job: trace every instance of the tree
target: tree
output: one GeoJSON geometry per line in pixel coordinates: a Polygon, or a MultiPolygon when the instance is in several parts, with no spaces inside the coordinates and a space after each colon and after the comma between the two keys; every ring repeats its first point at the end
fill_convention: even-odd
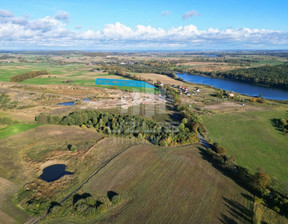
{"type": "Polygon", "coordinates": [[[213,142],[213,148],[215,152],[221,155],[225,155],[227,150],[222,146],[215,142],[214,144],[213,142]]]}
{"type": "Polygon", "coordinates": [[[179,126],[179,131],[182,132],[185,130],[185,126],[182,122],[179,126]]]}
{"type": "Polygon", "coordinates": [[[257,188],[260,188],[258,189],[263,190],[270,185],[270,176],[268,174],[264,173],[264,170],[260,168],[255,174],[254,177],[254,181],[256,182],[254,182],[257,188]]]}

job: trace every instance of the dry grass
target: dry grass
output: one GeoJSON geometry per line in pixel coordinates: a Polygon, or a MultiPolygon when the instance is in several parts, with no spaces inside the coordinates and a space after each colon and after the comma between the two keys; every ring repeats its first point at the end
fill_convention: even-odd
{"type": "Polygon", "coordinates": [[[117,158],[95,177],[92,180],[83,190],[83,192],[89,192],[97,197],[104,194],[109,190],[113,190],[121,195],[125,195],[127,202],[124,206],[107,214],[105,218],[101,223],[109,223],[113,222],[122,223],[222,223],[228,220],[232,220],[242,223],[250,223],[252,216],[252,201],[246,199],[243,195],[250,195],[245,190],[240,187],[231,180],[212,167],[210,163],[202,159],[197,149],[191,146],[165,149],[149,145],[139,145],[131,148],[117,158]]]}
{"type": "Polygon", "coordinates": [[[29,216],[23,211],[13,205],[12,199],[17,190],[17,186],[13,183],[9,181],[6,179],[0,177],[0,224],[17,223],[23,223],[29,216]]]}
{"type": "Polygon", "coordinates": [[[141,79],[146,80],[152,80],[154,82],[160,81],[161,83],[171,85],[173,84],[178,85],[183,85],[183,82],[173,79],[165,75],[163,75],[152,73],[134,73],[135,76],[141,79]]]}

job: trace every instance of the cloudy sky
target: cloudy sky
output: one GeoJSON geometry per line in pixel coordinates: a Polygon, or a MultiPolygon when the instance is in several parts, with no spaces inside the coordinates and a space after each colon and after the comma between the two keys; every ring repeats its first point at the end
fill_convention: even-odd
{"type": "Polygon", "coordinates": [[[288,0],[156,0],[51,0],[47,1],[31,0],[22,1],[18,0],[8,0],[0,2],[0,50],[49,49],[53,50],[57,49],[100,50],[187,50],[242,49],[288,49],[288,0]]]}

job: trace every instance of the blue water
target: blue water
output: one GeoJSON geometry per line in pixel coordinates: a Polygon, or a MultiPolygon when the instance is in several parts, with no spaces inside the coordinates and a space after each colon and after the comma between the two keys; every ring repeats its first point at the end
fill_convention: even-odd
{"type": "Polygon", "coordinates": [[[216,78],[205,77],[197,75],[194,75],[182,73],[177,73],[177,76],[182,79],[186,81],[194,83],[210,85],[211,86],[229,91],[233,91],[237,93],[253,96],[258,96],[262,94],[264,98],[270,99],[283,100],[288,100],[288,90],[281,89],[269,87],[256,86],[251,84],[236,81],[220,79],[216,78]]]}
{"type": "Polygon", "coordinates": [[[57,105],[71,106],[72,106],[76,103],[73,101],[68,102],[58,103],[57,105]]]}
{"type": "Polygon", "coordinates": [[[106,85],[123,86],[133,87],[150,88],[154,88],[156,87],[152,85],[142,81],[126,80],[117,79],[113,79],[97,78],[95,82],[95,84],[102,85],[106,85]]]}
{"type": "Polygon", "coordinates": [[[43,180],[47,182],[52,182],[59,179],[63,176],[65,175],[69,175],[73,174],[73,173],[66,171],[66,165],[62,164],[55,164],[50,166],[49,166],[43,169],[43,172],[40,177],[43,180]]]}

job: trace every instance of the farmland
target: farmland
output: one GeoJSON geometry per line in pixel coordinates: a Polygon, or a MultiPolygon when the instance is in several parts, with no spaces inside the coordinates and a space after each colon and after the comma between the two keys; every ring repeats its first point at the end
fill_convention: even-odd
{"type": "MultiPolygon", "coordinates": [[[[155,223],[160,222],[165,223],[170,222],[187,223],[191,222],[216,223],[222,223],[222,220],[234,220],[243,223],[249,223],[252,218],[251,210],[253,206],[253,202],[249,198],[249,193],[239,187],[232,181],[216,170],[206,161],[202,159],[198,149],[194,147],[169,148],[169,149],[155,147],[151,145],[143,144],[144,145],[134,146],[118,157],[112,162],[101,172],[97,175],[83,188],[82,192],[87,192],[104,202],[106,193],[112,190],[123,196],[125,201],[123,205],[113,211],[107,211],[104,217],[97,219],[103,223],[111,222],[124,223],[132,222],[135,223],[155,223]],[[238,212],[247,211],[246,215],[242,217],[238,217],[228,214],[233,211],[238,212]],[[208,215],[206,210],[213,211],[208,215]]],[[[50,220],[48,216],[44,223],[54,223],[55,219],[50,220]]],[[[65,223],[65,218],[62,218],[62,222],[65,223]]],[[[93,221],[87,219],[87,223],[93,221]]]]}
{"type": "MultiPolygon", "coordinates": [[[[249,96],[241,95],[236,99],[218,96],[219,90],[212,87],[185,82],[174,77],[169,72],[176,68],[200,69],[198,71],[227,71],[247,66],[243,56],[207,58],[201,55],[153,53],[149,55],[143,53],[115,55],[86,53],[81,54],[45,55],[44,56],[15,54],[10,62],[0,63],[0,93],[3,99],[0,109],[1,122],[0,131],[0,223],[28,223],[42,216],[39,223],[207,223],[257,223],[266,222],[286,224],[287,220],[279,211],[258,198],[251,190],[235,181],[231,175],[211,161],[202,145],[197,141],[173,143],[173,134],[165,135],[165,143],[147,138],[148,134],[139,127],[132,133],[116,135],[110,132],[116,129],[126,115],[129,121],[139,121],[141,116],[159,132],[167,130],[153,122],[169,122],[180,130],[180,134],[200,131],[210,143],[217,142],[227,149],[227,160],[235,156],[236,164],[247,169],[252,175],[261,167],[272,179],[270,186],[282,192],[287,192],[288,173],[286,168],[287,148],[287,138],[272,121],[286,116],[288,109],[286,102],[267,100],[263,103],[253,102],[249,96]],[[95,85],[96,78],[143,80],[155,84],[157,91],[151,89],[95,85]],[[64,165],[67,173],[52,182],[44,181],[41,177],[45,169],[57,164],[64,165]],[[18,82],[9,82],[11,77],[32,71],[47,71],[48,74],[18,82]],[[99,116],[88,117],[89,111],[99,111],[99,116]],[[185,94],[177,85],[186,87],[191,95],[185,94]],[[57,105],[63,102],[74,102],[73,106],[57,105]],[[163,68],[168,69],[160,74],[154,73],[163,68]],[[74,111],[74,124],[70,121],[74,111]],[[48,215],[42,217],[48,211],[48,215]]],[[[265,64],[280,65],[286,61],[280,57],[275,61],[269,56],[251,56],[251,67],[257,67],[265,64]]]]}
{"type": "Polygon", "coordinates": [[[287,191],[288,175],[288,171],[285,166],[286,162],[288,144],[287,137],[273,126],[273,119],[284,116],[287,111],[285,110],[272,110],[265,111],[243,112],[226,114],[222,114],[205,117],[204,122],[208,130],[208,136],[212,142],[217,142],[228,149],[228,154],[235,156],[237,163],[247,168],[252,172],[256,172],[257,169],[262,167],[272,176],[275,185],[280,189],[287,191]]]}

